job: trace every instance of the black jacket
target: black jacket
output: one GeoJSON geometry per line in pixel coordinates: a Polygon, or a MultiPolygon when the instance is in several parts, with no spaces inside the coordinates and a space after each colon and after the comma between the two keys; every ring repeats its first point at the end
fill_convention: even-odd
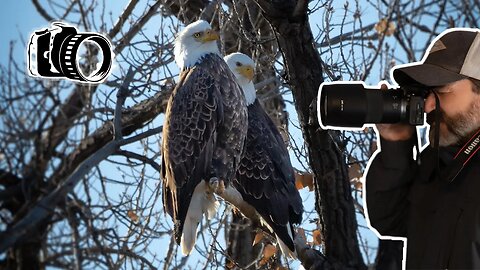
{"type": "MultiPolygon", "coordinates": [[[[413,160],[413,150],[414,140],[398,142],[381,141],[382,150],[373,160],[366,177],[366,194],[368,215],[371,224],[381,235],[407,237],[407,268],[452,269],[480,269],[480,152],[473,157],[452,183],[440,179],[435,172],[436,161],[433,148],[427,147],[421,154],[421,165],[413,160]]],[[[451,162],[458,149],[451,147],[440,149],[440,175],[445,174],[446,168],[451,162]]]]}

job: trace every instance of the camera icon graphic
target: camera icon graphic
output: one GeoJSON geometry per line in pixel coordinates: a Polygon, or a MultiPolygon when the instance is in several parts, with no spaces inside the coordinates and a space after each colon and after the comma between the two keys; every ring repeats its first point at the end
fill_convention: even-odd
{"type": "Polygon", "coordinates": [[[77,82],[100,83],[104,81],[111,71],[112,61],[114,55],[112,51],[112,44],[107,38],[97,33],[87,32],[80,32],[74,27],[62,22],[53,22],[51,29],[45,29],[36,31],[31,35],[27,53],[28,71],[29,75],[34,77],[49,78],[66,78],[77,82]],[[80,61],[80,47],[82,44],[86,45],[89,43],[95,45],[102,54],[104,59],[101,62],[97,63],[95,68],[91,68],[90,72],[84,72],[85,67],[80,61]]]}

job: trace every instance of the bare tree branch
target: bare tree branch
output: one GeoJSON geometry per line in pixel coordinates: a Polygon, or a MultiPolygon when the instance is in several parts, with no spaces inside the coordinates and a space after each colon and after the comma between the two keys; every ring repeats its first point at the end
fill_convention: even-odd
{"type": "Polygon", "coordinates": [[[38,0],[32,0],[32,2],[35,7],[41,16],[47,21],[49,21],[49,22],[54,20],[54,18],[47,13],[39,3],[38,0]]]}
{"type": "Polygon", "coordinates": [[[114,38],[119,32],[123,26],[128,20],[139,1],[140,0],[130,0],[130,1],[117,21],[110,31],[109,30],[108,35],[110,38],[114,38]]]}
{"type": "MultiPolygon", "coordinates": [[[[6,231],[0,234],[2,240],[0,242],[0,253],[4,252],[10,247],[26,236],[44,219],[53,214],[54,210],[59,202],[69,193],[70,193],[77,184],[91,169],[116,151],[123,143],[120,138],[116,138],[116,140],[111,141],[81,163],[67,179],[58,185],[56,189],[36,203],[36,205],[19,221],[6,231]]],[[[119,91],[123,91],[123,93],[119,95],[117,101],[124,102],[124,95],[134,75],[132,68],[126,76],[124,83],[119,91]]],[[[122,108],[121,105],[116,108],[115,116],[120,117],[120,112],[116,112],[122,108]]],[[[113,121],[117,124],[121,124],[121,121],[113,121]]]]}

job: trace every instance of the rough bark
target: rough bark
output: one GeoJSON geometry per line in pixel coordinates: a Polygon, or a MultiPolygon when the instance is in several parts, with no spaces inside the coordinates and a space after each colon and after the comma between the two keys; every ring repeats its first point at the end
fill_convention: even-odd
{"type": "MultiPolygon", "coordinates": [[[[209,2],[208,0],[192,0],[184,1],[180,0],[168,1],[168,0],[163,4],[168,12],[173,15],[184,24],[188,24],[198,19],[201,15],[203,10],[208,6],[209,2]]],[[[210,21],[208,18],[204,18],[210,21]]],[[[161,2],[163,1],[158,1],[161,2]]]]}
{"type": "Polygon", "coordinates": [[[255,269],[255,265],[251,264],[256,258],[255,254],[258,254],[259,250],[258,246],[252,246],[255,235],[253,229],[252,231],[251,222],[240,214],[232,211],[232,219],[229,227],[228,236],[227,249],[227,253],[230,257],[227,260],[227,265],[235,265],[244,269],[255,269]]]}
{"type": "MultiPolygon", "coordinates": [[[[46,228],[45,222],[39,226],[28,240],[12,249],[9,250],[6,254],[7,257],[3,264],[0,264],[0,268],[5,269],[42,269],[38,255],[38,250],[40,250],[43,239],[41,234],[46,228]]],[[[25,203],[25,198],[22,193],[21,186],[17,185],[20,181],[22,184],[24,180],[6,171],[0,170],[0,185],[6,188],[0,192],[0,199],[3,203],[3,208],[15,214],[25,203]]]]}

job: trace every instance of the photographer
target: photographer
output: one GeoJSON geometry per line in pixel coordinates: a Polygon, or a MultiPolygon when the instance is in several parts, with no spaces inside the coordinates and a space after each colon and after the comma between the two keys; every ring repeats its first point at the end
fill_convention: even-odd
{"type": "Polygon", "coordinates": [[[371,226],[384,236],[407,237],[407,253],[406,262],[407,268],[450,269],[480,268],[480,177],[480,155],[477,151],[479,143],[480,117],[480,29],[452,29],[441,34],[432,44],[423,61],[394,69],[393,77],[401,87],[410,85],[421,86],[429,90],[425,100],[430,144],[414,159],[413,149],[417,142],[415,126],[404,124],[378,124],[377,129],[380,136],[381,150],[371,161],[366,177],[366,197],[368,214],[371,226]]]}

